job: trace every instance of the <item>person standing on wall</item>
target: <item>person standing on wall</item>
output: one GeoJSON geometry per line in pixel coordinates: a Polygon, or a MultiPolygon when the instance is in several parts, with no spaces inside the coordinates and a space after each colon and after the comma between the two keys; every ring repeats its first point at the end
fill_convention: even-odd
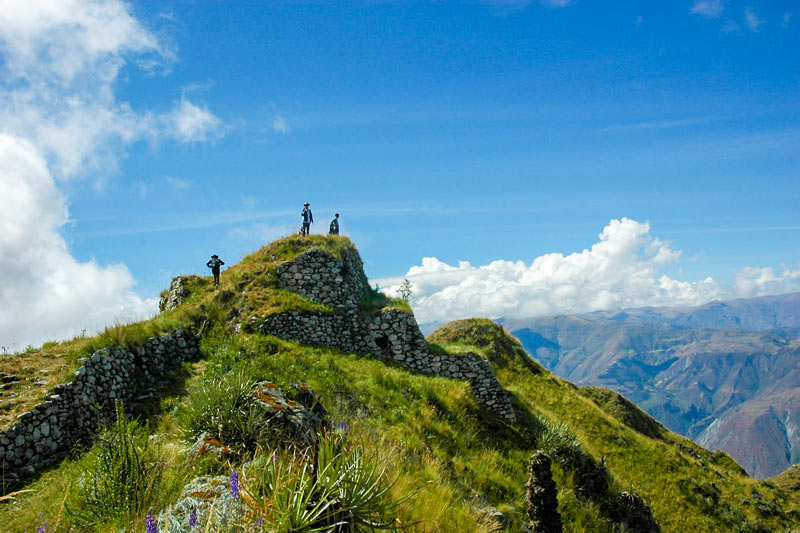
{"type": "Polygon", "coordinates": [[[303,218],[303,223],[301,233],[304,237],[310,234],[310,224],[313,223],[313,215],[311,211],[309,202],[304,202],[304,208],[301,214],[303,218]]]}
{"type": "Polygon", "coordinates": [[[212,254],[211,258],[207,263],[207,267],[211,268],[214,279],[214,284],[217,288],[219,284],[220,268],[224,263],[216,254],[212,254]]]}
{"type": "Polygon", "coordinates": [[[339,220],[338,222],[339,215],[340,214],[336,213],[334,219],[330,222],[329,231],[329,235],[339,235],[339,220]]]}

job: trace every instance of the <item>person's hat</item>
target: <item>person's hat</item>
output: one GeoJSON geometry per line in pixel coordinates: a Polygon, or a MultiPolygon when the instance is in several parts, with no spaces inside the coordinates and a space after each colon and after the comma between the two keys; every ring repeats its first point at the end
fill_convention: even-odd
{"type": "Polygon", "coordinates": [[[212,254],[211,258],[212,256],[212,258],[216,258],[219,256],[216,254],[212,254]]]}
{"type": "Polygon", "coordinates": [[[339,215],[339,213],[335,213],[335,216],[338,217],[339,215]]]}
{"type": "Polygon", "coordinates": [[[306,206],[310,205],[309,202],[305,202],[304,205],[306,206]]]}

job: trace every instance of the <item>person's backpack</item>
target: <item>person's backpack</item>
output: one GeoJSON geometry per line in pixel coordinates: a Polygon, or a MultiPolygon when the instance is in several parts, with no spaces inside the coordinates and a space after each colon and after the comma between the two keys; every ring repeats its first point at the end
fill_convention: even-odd
{"type": "Polygon", "coordinates": [[[335,234],[335,227],[333,222],[331,222],[329,228],[329,234],[335,234]]]}

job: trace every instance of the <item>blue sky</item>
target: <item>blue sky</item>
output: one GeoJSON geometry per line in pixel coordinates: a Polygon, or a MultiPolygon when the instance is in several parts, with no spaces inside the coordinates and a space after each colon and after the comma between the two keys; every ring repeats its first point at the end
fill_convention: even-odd
{"type": "MultiPolygon", "coordinates": [[[[335,212],[341,212],[342,228],[359,246],[369,278],[390,289],[406,274],[417,285],[413,304],[420,321],[465,316],[585,311],[605,306],[692,304],[708,299],[800,290],[800,9],[796,2],[758,1],[599,2],[595,1],[355,2],[136,2],[69,0],[72,10],[54,15],[47,2],[33,2],[25,15],[0,2],[7,16],[0,28],[4,65],[3,95],[16,97],[0,116],[16,118],[4,131],[43,161],[59,200],[50,200],[69,214],[45,227],[64,240],[64,256],[38,274],[19,273],[18,287],[69,285],[70,275],[56,275],[60,265],[74,260],[78,277],[110,279],[105,291],[66,290],[86,313],[25,308],[8,310],[21,320],[45,322],[47,334],[62,336],[76,330],[143,313],[175,274],[204,273],[209,254],[217,253],[229,263],[298,227],[303,201],[311,202],[320,233],[335,212]],[[69,118],[57,101],[81,101],[69,118]],[[88,128],[95,136],[78,143],[88,128]],[[88,304],[89,295],[108,302],[88,304]]],[[[18,256],[36,248],[37,225],[29,238],[5,245],[4,255],[18,256]]],[[[24,328],[14,343],[38,340],[37,330],[24,328]]]]}

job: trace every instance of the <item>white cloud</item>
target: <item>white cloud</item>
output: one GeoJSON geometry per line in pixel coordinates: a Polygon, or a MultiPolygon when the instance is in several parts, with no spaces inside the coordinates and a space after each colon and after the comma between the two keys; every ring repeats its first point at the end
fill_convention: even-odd
{"type": "Polygon", "coordinates": [[[286,134],[290,132],[291,128],[287,120],[283,117],[276,115],[273,119],[271,125],[274,131],[282,134],[286,134]]]}
{"type": "Polygon", "coordinates": [[[132,290],[134,282],[125,265],[100,266],[93,261],[79,262],[72,257],[59,230],[69,220],[64,198],[57,189],[43,156],[32,143],[0,132],[0,197],[2,201],[0,212],[0,268],[5,280],[0,286],[0,344],[18,349],[29,343],[38,344],[49,339],[60,339],[79,333],[81,329],[95,330],[114,321],[146,317],[156,311],[157,301],[140,299],[132,290]]]}
{"type": "Polygon", "coordinates": [[[792,17],[791,13],[788,12],[783,15],[782,22],[782,26],[787,28],[792,17]]]}
{"type": "MultiPolygon", "coordinates": [[[[800,289],[800,271],[786,271],[777,277],[770,269],[745,269],[732,287],[719,286],[712,278],[694,282],[679,281],[662,273],[665,268],[677,264],[682,253],[650,234],[650,225],[624,218],[610,221],[591,248],[565,256],[559,253],[546,254],[537,258],[529,265],[521,261],[496,260],[485,266],[473,266],[466,261],[453,266],[432,257],[423,258],[421,265],[411,267],[405,276],[412,282],[414,289],[411,303],[419,321],[450,320],[478,315],[496,318],[504,316],[520,318],[628,307],[675,305],[694,305],[721,298],[761,295],[800,289]]],[[[377,281],[387,294],[395,296],[403,277],[377,281]]]]}
{"type": "Polygon", "coordinates": [[[733,285],[736,297],[752,297],[791,292],[800,290],[800,269],[794,270],[785,268],[778,276],[772,267],[746,267],[739,272],[735,277],[733,285]]]}
{"type": "MultiPolygon", "coordinates": [[[[155,302],[140,299],[132,290],[134,282],[125,265],[98,265],[95,261],[81,262],[73,258],[60,232],[68,220],[67,203],[58,190],[57,181],[82,176],[100,180],[114,169],[126,146],[139,140],[154,139],[171,134],[186,142],[216,138],[222,122],[207,110],[182,98],[177,110],[162,115],[134,110],[128,103],[116,100],[115,86],[125,65],[132,59],[142,66],[171,63],[175,55],[133,17],[129,3],[118,0],[0,0],[0,162],[0,264],[5,278],[0,287],[0,343],[6,345],[69,336],[84,328],[92,330],[115,321],[138,318],[155,311],[155,302]]],[[[138,186],[138,193],[147,195],[147,187],[138,186]]]]}
{"type": "Polygon", "coordinates": [[[225,129],[221,120],[209,111],[207,107],[193,104],[184,94],[179,103],[168,117],[171,128],[171,132],[179,141],[187,143],[198,142],[204,142],[220,138],[225,135],[225,129]]]}
{"type": "Polygon", "coordinates": [[[765,23],[765,20],[760,18],[753,10],[748,8],[745,12],[745,21],[746,25],[751,31],[756,32],[760,29],[758,28],[765,23]]]}
{"type": "Polygon", "coordinates": [[[724,0],[694,0],[692,7],[690,8],[690,12],[708,18],[717,18],[724,12],[724,0]]]}

